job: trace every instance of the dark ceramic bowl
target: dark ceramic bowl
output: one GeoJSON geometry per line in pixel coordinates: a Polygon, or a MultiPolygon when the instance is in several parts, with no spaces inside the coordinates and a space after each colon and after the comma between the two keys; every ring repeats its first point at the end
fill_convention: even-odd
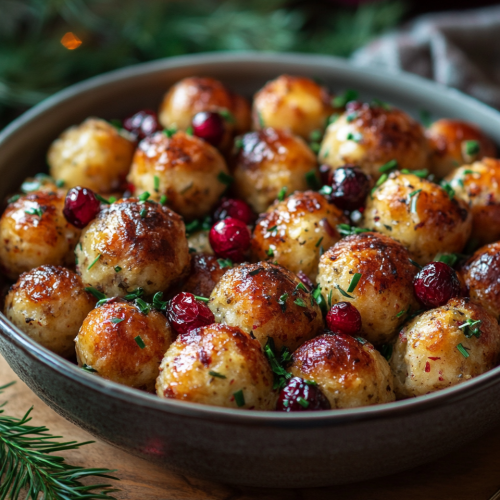
{"type": "MultiPolygon", "coordinates": [[[[500,420],[500,367],[455,387],[414,399],[378,406],[313,413],[287,414],[232,410],[163,399],[116,384],[87,373],[36,344],[0,315],[0,350],[11,366],[33,391],[57,412],[96,436],[133,454],[161,464],[179,473],[235,484],[272,487],[310,487],[364,480],[412,467],[440,456],[487,431],[500,420]]],[[[212,54],[175,58],[136,66],[95,78],[62,91],[23,115],[0,134],[0,197],[15,190],[26,176],[44,169],[44,157],[50,142],[67,127],[93,115],[109,118],[121,117],[139,108],[157,107],[165,90],[176,81],[189,75],[209,75],[220,79],[236,91],[250,96],[267,81],[282,73],[297,74],[320,78],[333,89],[355,88],[366,98],[378,97],[415,114],[425,109],[437,117],[453,117],[474,121],[499,144],[500,140],[500,114],[476,101],[457,92],[412,76],[357,68],[343,61],[323,56],[246,54],[212,54]]]]}

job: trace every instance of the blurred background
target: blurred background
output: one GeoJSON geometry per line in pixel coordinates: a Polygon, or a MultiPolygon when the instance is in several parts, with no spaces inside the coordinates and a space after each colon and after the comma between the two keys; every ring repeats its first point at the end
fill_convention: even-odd
{"type": "Polygon", "coordinates": [[[396,28],[423,13],[453,9],[462,9],[496,4],[487,0],[456,0],[449,2],[442,0],[380,0],[82,0],[0,0],[0,129],[25,110],[65,86],[100,73],[139,62],[194,52],[244,50],[312,52],[346,57],[378,36],[396,28]]]}

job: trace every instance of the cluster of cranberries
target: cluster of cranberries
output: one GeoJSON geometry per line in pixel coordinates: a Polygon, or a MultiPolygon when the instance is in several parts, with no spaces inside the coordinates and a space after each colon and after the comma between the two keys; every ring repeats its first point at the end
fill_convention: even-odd
{"type": "Polygon", "coordinates": [[[328,400],[316,384],[298,377],[294,377],[289,380],[287,384],[280,392],[276,407],[277,411],[289,412],[304,411],[317,411],[330,409],[331,406],[328,400]]]}
{"type": "Polygon", "coordinates": [[[206,304],[200,301],[191,293],[181,292],[172,298],[167,309],[167,316],[172,327],[177,334],[182,334],[187,333],[194,329],[214,323],[215,319],[213,314],[206,304]]]}
{"type": "Polygon", "coordinates": [[[431,308],[439,307],[446,304],[450,299],[461,295],[461,284],[455,271],[448,265],[442,262],[432,262],[420,270],[414,280],[414,291],[417,298],[424,307],[431,308]]]}

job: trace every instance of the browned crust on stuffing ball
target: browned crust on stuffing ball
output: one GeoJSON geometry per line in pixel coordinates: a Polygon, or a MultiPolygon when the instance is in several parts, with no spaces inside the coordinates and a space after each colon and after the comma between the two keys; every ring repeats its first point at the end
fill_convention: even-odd
{"type": "Polygon", "coordinates": [[[191,270],[187,280],[182,287],[183,291],[191,293],[198,296],[209,297],[212,291],[228,268],[221,268],[217,258],[215,256],[203,253],[193,254],[191,261],[191,270]]]}

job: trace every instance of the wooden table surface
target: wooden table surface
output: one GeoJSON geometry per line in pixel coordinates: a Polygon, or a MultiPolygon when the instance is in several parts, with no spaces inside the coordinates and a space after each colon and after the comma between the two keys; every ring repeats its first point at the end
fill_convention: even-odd
{"type": "MultiPolygon", "coordinates": [[[[467,500],[489,500],[500,487],[500,423],[494,432],[442,459],[406,472],[364,483],[326,488],[291,490],[278,490],[228,486],[178,475],[131,456],[102,442],[98,442],[65,454],[68,462],[79,466],[117,469],[115,475],[121,479],[116,485],[123,490],[115,495],[124,500],[279,500],[467,500]]],[[[28,409],[34,405],[34,425],[45,425],[55,434],[64,436],[65,440],[87,441],[94,439],[89,434],[63,419],[48,407],[21,382],[8,366],[0,355],[0,386],[16,379],[16,384],[0,396],[0,403],[7,400],[6,414],[20,417],[28,409]]]]}

